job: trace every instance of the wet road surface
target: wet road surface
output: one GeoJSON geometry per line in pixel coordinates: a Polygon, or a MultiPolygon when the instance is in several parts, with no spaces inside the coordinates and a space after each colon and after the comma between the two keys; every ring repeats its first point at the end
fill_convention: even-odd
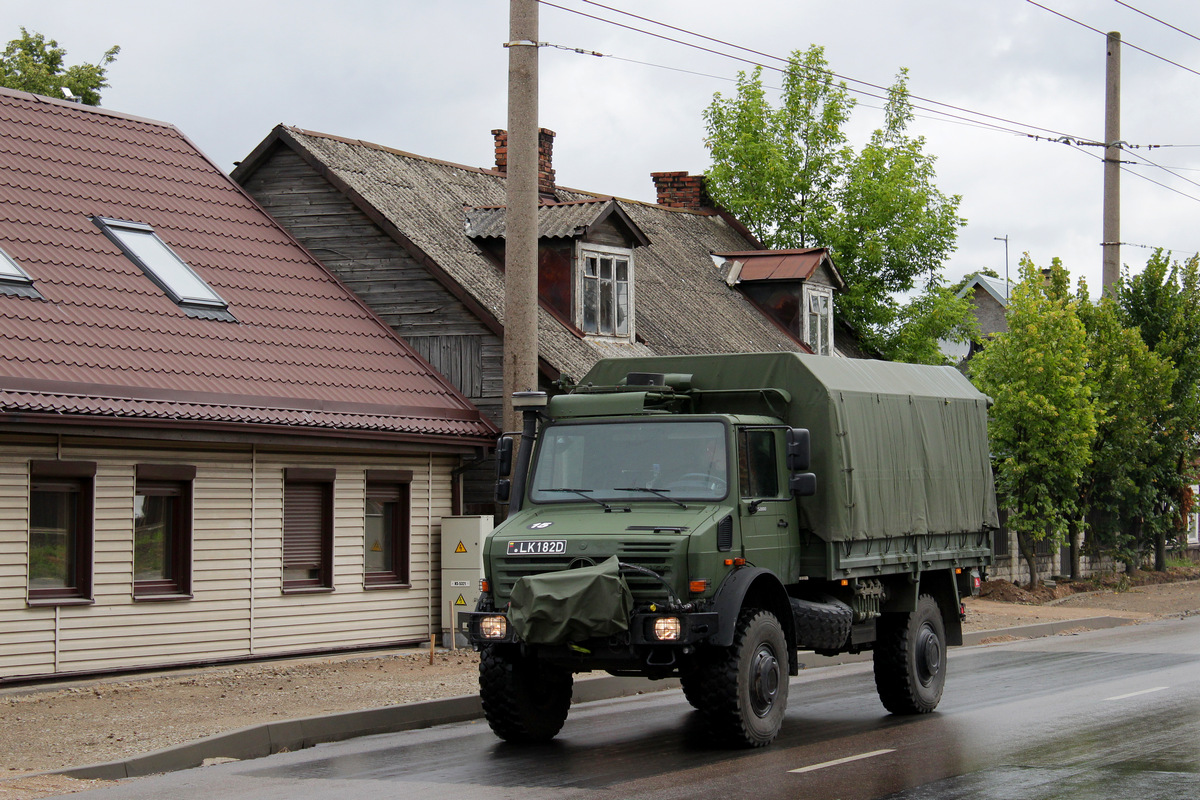
{"type": "Polygon", "coordinates": [[[423,800],[578,798],[805,798],[809,800],[1010,800],[1137,798],[1141,800],[1200,798],[1200,617],[1109,630],[952,651],[945,694],[937,712],[918,718],[889,717],[877,700],[869,663],[809,671],[792,680],[787,719],[779,739],[766,750],[730,752],[708,742],[696,714],[677,691],[576,706],[558,740],[539,747],[512,747],[497,740],[482,721],[366,738],[271,757],[152,777],[72,796],[94,800],[170,797],[333,799],[419,797],[423,800]]]}

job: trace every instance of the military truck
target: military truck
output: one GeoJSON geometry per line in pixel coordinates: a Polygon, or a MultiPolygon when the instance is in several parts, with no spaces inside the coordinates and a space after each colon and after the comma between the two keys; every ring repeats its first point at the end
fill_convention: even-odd
{"type": "Polygon", "coordinates": [[[685,696],[719,737],[740,746],[766,746],[780,730],[801,650],[832,654],[873,651],[875,683],[882,705],[893,714],[922,714],[938,706],[946,675],[946,646],[962,644],[963,597],[976,593],[992,556],[992,534],[998,523],[986,431],[988,400],[954,369],[784,353],[602,359],[566,394],[518,393],[513,402],[523,409],[523,431],[499,440],[497,496],[510,511],[484,545],[484,578],[476,610],[459,616],[459,629],[480,652],[480,692],[486,718],[497,736],[516,743],[554,738],[566,721],[575,673],[602,669],[614,675],[680,679],[685,696]]]}

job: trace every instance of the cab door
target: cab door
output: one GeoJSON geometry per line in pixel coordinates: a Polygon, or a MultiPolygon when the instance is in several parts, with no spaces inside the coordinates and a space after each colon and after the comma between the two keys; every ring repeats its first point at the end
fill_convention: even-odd
{"type": "Polygon", "coordinates": [[[737,431],[737,465],[739,500],[739,515],[743,546],[743,556],[753,565],[771,570],[786,583],[792,578],[791,542],[796,533],[792,528],[793,504],[787,486],[783,455],[783,427],[739,427],[737,431]]]}

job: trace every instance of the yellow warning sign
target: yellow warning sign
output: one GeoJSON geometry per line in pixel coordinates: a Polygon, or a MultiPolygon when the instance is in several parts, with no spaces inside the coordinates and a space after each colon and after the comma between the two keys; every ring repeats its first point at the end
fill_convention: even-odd
{"type": "Polygon", "coordinates": [[[382,547],[380,541],[377,540],[371,548],[372,552],[381,552],[383,548],[382,547]]]}
{"type": "Polygon", "coordinates": [[[455,602],[455,606],[465,606],[466,602],[462,594],[460,594],[455,602]]]}
{"type": "Polygon", "coordinates": [[[456,554],[464,554],[468,552],[464,545],[461,539],[454,552],[456,554]]]}

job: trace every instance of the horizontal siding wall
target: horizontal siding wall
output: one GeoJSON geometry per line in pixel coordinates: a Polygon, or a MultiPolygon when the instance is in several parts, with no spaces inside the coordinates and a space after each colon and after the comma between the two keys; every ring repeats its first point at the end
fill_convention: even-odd
{"type": "Polygon", "coordinates": [[[334,508],[334,591],[315,594],[282,593],[282,517],[284,469],[313,466],[314,457],[227,451],[182,454],[177,450],[63,449],[57,458],[97,462],[94,526],[94,604],[31,607],[27,601],[29,460],[56,458],[53,448],[0,446],[0,680],[42,675],[139,668],[427,640],[442,625],[438,610],[440,518],[451,513],[451,472],[460,461],[450,456],[318,457],[321,467],[336,469],[334,508]],[[178,463],[195,465],[191,599],[133,601],[133,514],[136,464],[178,463]],[[366,469],[412,470],[411,537],[411,587],[364,588],[364,497],[366,469]]]}

